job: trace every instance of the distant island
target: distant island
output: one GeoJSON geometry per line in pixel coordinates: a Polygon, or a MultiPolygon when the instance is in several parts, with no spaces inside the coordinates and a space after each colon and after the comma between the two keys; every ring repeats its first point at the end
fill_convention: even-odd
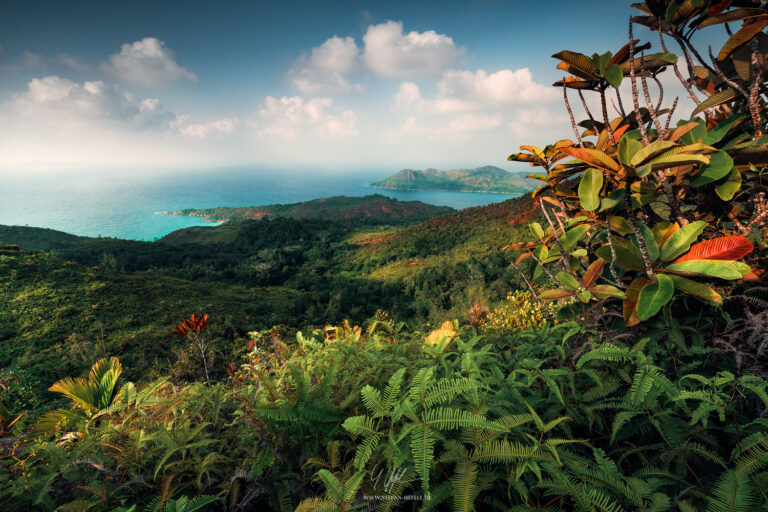
{"type": "Polygon", "coordinates": [[[526,178],[525,174],[508,172],[500,168],[491,165],[471,169],[438,170],[433,168],[422,170],[404,169],[392,176],[375,182],[370,185],[375,188],[394,190],[436,190],[470,192],[499,193],[512,194],[529,192],[535,189],[537,185],[534,180],[526,178]]]}
{"type": "Polygon", "coordinates": [[[260,219],[270,217],[281,217],[297,219],[316,219],[333,221],[354,220],[363,224],[403,224],[423,221],[436,216],[451,213],[455,209],[445,206],[436,206],[417,201],[401,201],[379,194],[373,194],[362,197],[337,196],[290,204],[278,204],[262,206],[222,207],[199,209],[186,209],[161,213],[171,215],[184,215],[203,218],[203,220],[214,222],[224,222],[260,219]]]}

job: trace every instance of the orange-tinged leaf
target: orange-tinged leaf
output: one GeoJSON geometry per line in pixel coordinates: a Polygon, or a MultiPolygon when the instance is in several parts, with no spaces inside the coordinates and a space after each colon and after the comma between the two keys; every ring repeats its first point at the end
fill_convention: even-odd
{"type": "Polygon", "coordinates": [[[591,149],[570,147],[572,148],[562,148],[561,151],[567,155],[577,159],[589,165],[611,171],[617,172],[621,169],[620,165],[605,153],[601,151],[591,149]]]}
{"type": "Polygon", "coordinates": [[[593,286],[601,274],[606,261],[601,258],[599,258],[589,265],[582,278],[582,283],[585,288],[589,288],[593,286]]]}
{"type": "Polygon", "coordinates": [[[756,18],[753,22],[745,25],[728,39],[720,51],[717,58],[720,62],[726,58],[738,48],[748,42],[764,28],[768,25],[768,16],[761,16],[756,18]]]}
{"type": "MultiPolygon", "coordinates": [[[[629,58],[629,54],[630,48],[631,43],[627,43],[615,54],[609,59],[608,64],[618,64],[629,58]]],[[[640,41],[639,39],[635,39],[632,44],[636,47],[640,41]]],[[[637,48],[635,51],[638,52],[637,48]]]]}
{"type": "Polygon", "coordinates": [[[746,282],[755,282],[760,281],[760,277],[759,276],[763,273],[762,269],[760,269],[752,268],[751,272],[748,273],[743,275],[742,279],[746,282]]]}
{"type": "Polygon", "coordinates": [[[680,229],[680,225],[677,222],[666,225],[659,223],[652,228],[652,233],[653,231],[655,241],[656,241],[658,246],[662,247],[667,240],[668,240],[670,236],[680,229]]]}
{"type": "Polygon", "coordinates": [[[527,252],[525,252],[519,256],[516,260],[515,262],[515,266],[518,266],[531,256],[531,253],[527,252]]]}
{"type": "Polygon", "coordinates": [[[560,203],[556,200],[548,196],[545,196],[540,199],[551,204],[556,207],[560,208],[560,203]]]}
{"type": "Polygon", "coordinates": [[[636,309],[638,299],[640,292],[643,288],[652,283],[649,279],[642,277],[637,277],[632,282],[626,291],[626,297],[623,302],[623,311],[624,321],[626,326],[632,326],[637,325],[640,321],[636,309]]]}
{"type": "Polygon", "coordinates": [[[572,296],[576,294],[576,291],[567,290],[563,289],[552,289],[550,290],[545,290],[539,294],[539,298],[543,300],[554,300],[572,296]]]}
{"type": "Polygon", "coordinates": [[[688,252],[673,261],[673,263],[678,263],[687,261],[704,259],[711,260],[737,260],[745,256],[753,251],[754,247],[748,239],[742,236],[725,236],[698,243],[692,246],[688,252]]]}
{"type": "Polygon", "coordinates": [[[514,250],[512,251],[532,249],[536,248],[539,244],[535,242],[529,241],[528,242],[514,243],[504,247],[503,250],[514,250]]]}
{"type": "Polygon", "coordinates": [[[614,131],[614,137],[616,141],[618,141],[628,129],[630,125],[624,125],[614,131]]]}
{"type": "Polygon", "coordinates": [[[685,124],[674,129],[666,138],[669,140],[674,142],[680,138],[686,133],[693,129],[700,124],[696,122],[691,122],[686,124],[685,124]]]}

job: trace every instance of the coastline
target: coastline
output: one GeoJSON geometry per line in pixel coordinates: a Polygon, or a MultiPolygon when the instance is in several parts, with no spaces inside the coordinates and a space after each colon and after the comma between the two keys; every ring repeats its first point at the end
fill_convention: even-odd
{"type": "Polygon", "coordinates": [[[223,220],[213,219],[206,215],[193,214],[182,213],[184,212],[180,211],[160,211],[155,213],[159,214],[177,216],[184,216],[193,218],[197,218],[205,222],[213,223],[217,223],[218,225],[223,224],[227,222],[227,220],[223,220]]]}
{"type": "Polygon", "coordinates": [[[449,190],[437,188],[426,188],[422,189],[404,188],[383,187],[369,184],[369,187],[381,190],[417,191],[430,191],[451,192],[474,193],[496,194],[509,195],[522,195],[531,191],[517,192],[505,192],[481,190],[453,189],[449,190]]]}

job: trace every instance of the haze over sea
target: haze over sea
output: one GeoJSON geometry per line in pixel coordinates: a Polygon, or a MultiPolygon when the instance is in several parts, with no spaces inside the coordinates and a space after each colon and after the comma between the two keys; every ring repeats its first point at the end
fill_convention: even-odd
{"type": "Polygon", "coordinates": [[[416,200],[435,205],[445,205],[459,209],[502,201],[515,195],[435,191],[397,191],[374,189],[367,184],[387,176],[386,172],[362,172],[339,174],[233,169],[214,170],[179,173],[138,174],[124,173],[93,173],[72,178],[54,174],[47,175],[31,174],[0,175],[0,224],[43,227],[83,236],[100,236],[139,240],[153,240],[184,227],[213,224],[193,217],[165,215],[157,213],[188,208],[205,208],[221,206],[243,206],[292,203],[339,195],[360,196],[379,193],[405,201],[416,200]]]}

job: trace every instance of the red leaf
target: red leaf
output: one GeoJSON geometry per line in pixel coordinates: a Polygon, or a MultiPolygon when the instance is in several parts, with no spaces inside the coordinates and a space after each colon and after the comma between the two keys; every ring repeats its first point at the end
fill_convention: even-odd
{"type": "Polygon", "coordinates": [[[708,15],[710,16],[714,16],[721,13],[725,10],[730,6],[732,0],[722,0],[719,2],[715,3],[709,8],[708,15]]]}
{"type": "Polygon", "coordinates": [[[721,260],[737,260],[749,254],[754,248],[751,242],[746,238],[742,236],[727,236],[709,240],[693,245],[687,253],[676,259],[673,263],[702,259],[721,260]]]}
{"type": "Polygon", "coordinates": [[[583,276],[582,281],[584,287],[589,288],[593,286],[602,272],[604,266],[606,262],[601,257],[589,265],[583,276]]]}

